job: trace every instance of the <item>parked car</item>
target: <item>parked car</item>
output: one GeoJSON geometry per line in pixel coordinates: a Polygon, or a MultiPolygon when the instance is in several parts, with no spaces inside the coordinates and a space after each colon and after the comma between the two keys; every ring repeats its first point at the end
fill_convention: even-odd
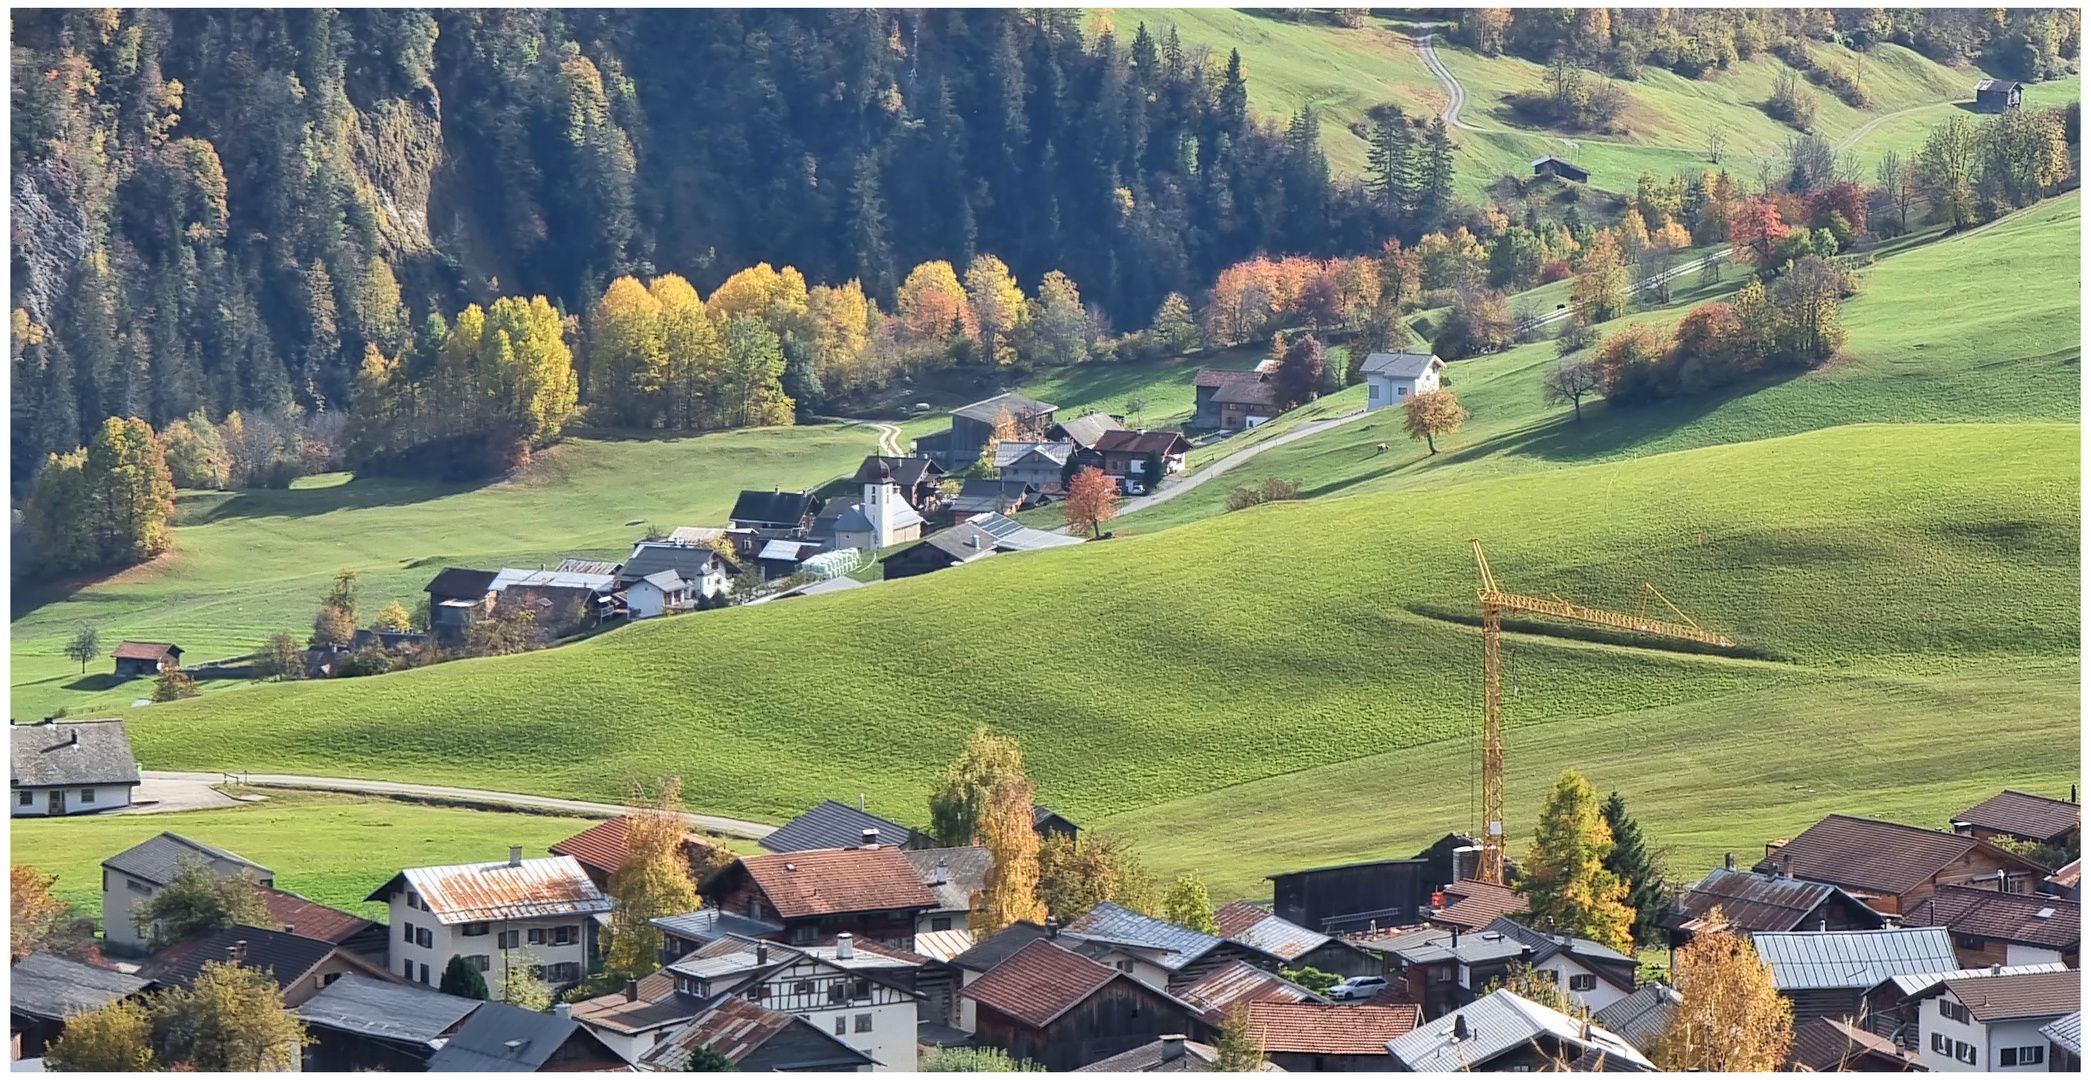
{"type": "Polygon", "coordinates": [[[1388,986],[1387,980],[1380,976],[1353,976],[1344,979],[1330,987],[1324,995],[1333,1000],[1360,1000],[1373,998],[1388,986]]]}
{"type": "Polygon", "coordinates": [[[1125,494],[1132,496],[1141,496],[1146,494],[1146,488],[1144,484],[1138,481],[1128,479],[1124,483],[1125,494]]]}

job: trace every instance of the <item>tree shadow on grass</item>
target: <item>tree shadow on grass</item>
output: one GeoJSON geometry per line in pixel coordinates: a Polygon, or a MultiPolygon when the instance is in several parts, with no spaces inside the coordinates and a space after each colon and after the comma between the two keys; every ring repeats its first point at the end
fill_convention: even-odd
{"type": "Polygon", "coordinates": [[[445,481],[384,477],[358,477],[346,483],[324,487],[284,489],[242,489],[201,497],[185,496],[177,508],[176,527],[203,525],[243,518],[301,518],[339,511],[411,505],[474,491],[500,481],[500,476],[473,481],[445,481]]]}
{"type": "Polygon", "coordinates": [[[88,673],[69,683],[62,684],[62,688],[69,691],[98,692],[112,689],[135,678],[130,676],[122,676],[111,673],[88,673]]]}

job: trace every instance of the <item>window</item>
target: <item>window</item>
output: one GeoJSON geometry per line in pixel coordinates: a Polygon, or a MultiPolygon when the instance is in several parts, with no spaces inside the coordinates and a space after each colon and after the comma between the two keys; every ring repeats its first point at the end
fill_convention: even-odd
{"type": "Polygon", "coordinates": [[[1131,960],[1119,960],[1115,962],[1115,966],[1118,971],[1129,974],[1133,973],[1135,966],[1135,962],[1131,960]]]}
{"type": "Polygon", "coordinates": [[[864,979],[858,979],[851,982],[850,993],[851,999],[868,999],[871,995],[871,991],[869,981],[864,979]]]}
{"type": "Polygon", "coordinates": [[[1951,1041],[1942,1034],[1934,1031],[1931,1036],[1931,1048],[1932,1052],[1946,1056],[1951,1056],[1951,1041]]]}
{"type": "Polygon", "coordinates": [[[1596,980],[1594,975],[1588,974],[1570,975],[1569,986],[1570,991],[1590,991],[1595,989],[1596,980]]]}
{"type": "Polygon", "coordinates": [[[428,965],[420,963],[418,981],[425,985],[429,983],[430,979],[430,975],[428,965]]]}
{"type": "Polygon", "coordinates": [[[1939,1012],[1943,1016],[1961,1023],[1967,1023],[1971,1020],[1969,1011],[1963,1004],[1941,996],[1939,1000],[1939,1012]]]}
{"type": "Polygon", "coordinates": [[[18,793],[18,805],[23,806],[29,806],[33,805],[33,793],[25,790],[18,793]]]}
{"type": "Polygon", "coordinates": [[[1377,400],[1381,397],[1379,384],[1374,383],[1369,386],[1369,400],[1377,400]]]}
{"type": "Polygon", "coordinates": [[[792,933],[792,942],[797,943],[805,943],[812,942],[817,934],[817,928],[811,924],[794,927],[792,933]]]}
{"type": "Polygon", "coordinates": [[[479,936],[485,936],[489,934],[489,924],[485,922],[473,922],[464,924],[461,931],[462,936],[470,937],[479,936]]]}
{"type": "Polygon", "coordinates": [[[85,803],[91,803],[95,801],[95,789],[90,788],[86,789],[82,789],[80,793],[80,802],[85,803]]]}
{"type": "Polygon", "coordinates": [[[532,928],[527,931],[527,939],[530,944],[537,945],[545,944],[545,932],[543,928],[532,928]]]}
{"type": "Polygon", "coordinates": [[[405,943],[412,944],[415,942],[415,929],[411,923],[401,922],[403,934],[402,939],[405,943]]]}
{"type": "Polygon", "coordinates": [[[1396,389],[1397,396],[1401,396],[1405,397],[1407,394],[1407,387],[1403,386],[1397,386],[1396,389]]]}
{"type": "Polygon", "coordinates": [[[1550,969],[1537,969],[1532,972],[1533,977],[1537,980],[1551,985],[1559,982],[1559,973],[1550,969]]]}
{"type": "Polygon", "coordinates": [[[570,925],[562,925],[554,928],[554,932],[552,944],[561,946],[574,944],[577,937],[576,933],[577,927],[570,925]]]}
{"type": "Polygon", "coordinates": [[[830,983],[827,988],[827,997],[829,1002],[838,1004],[844,1001],[845,988],[839,980],[830,983]]]}
{"type": "Polygon", "coordinates": [[[1436,982],[1449,982],[1453,980],[1454,976],[1454,970],[1449,966],[1436,969],[1436,982]]]}
{"type": "Polygon", "coordinates": [[[749,999],[758,1002],[767,1000],[770,995],[771,987],[766,983],[756,985],[749,993],[749,999]]]}
{"type": "Polygon", "coordinates": [[[2003,1048],[2000,1052],[2000,1065],[2006,1067],[2039,1065],[2044,1062],[2044,1046],[2035,1045],[2015,1048],[2003,1048]]]}
{"type": "Polygon", "coordinates": [[[406,893],[405,904],[410,908],[418,909],[420,905],[419,896],[414,892],[410,890],[406,893]]]}
{"type": "Polygon", "coordinates": [[[135,880],[126,879],[126,886],[129,891],[148,897],[152,896],[152,891],[151,887],[135,880]]]}
{"type": "Polygon", "coordinates": [[[519,948],[519,931],[508,930],[501,932],[498,936],[498,948],[505,950],[519,948]]]}
{"type": "Polygon", "coordinates": [[[341,978],[344,973],[338,972],[333,973],[323,973],[317,977],[317,984],[320,988],[324,988],[341,978]]]}
{"type": "Polygon", "coordinates": [[[1986,945],[1984,939],[1978,936],[1962,935],[1956,938],[1956,944],[1961,948],[1973,951],[1982,951],[1986,945]]]}
{"type": "Polygon", "coordinates": [[[425,948],[432,947],[432,935],[430,929],[425,928],[417,928],[416,935],[417,944],[425,948]]]}
{"type": "Polygon", "coordinates": [[[798,996],[808,996],[812,994],[813,990],[813,984],[808,980],[802,980],[794,983],[792,991],[793,995],[798,996]]]}
{"type": "Polygon", "coordinates": [[[580,975],[580,965],[573,962],[562,962],[548,965],[546,969],[545,979],[549,982],[562,984],[579,981],[580,975]]]}
{"type": "Polygon", "coordinates": [[[490,970],[490,954],[474,954],[467,957],[468,962],[478,971],[483,973],[490,970]]]}
{"type": "Polygon", "coordinates": [[[931,932],[948,931],[952,929],[952,919],[949,917],[936,917],[931,919],[931,932]]]}
{"type": "Polygon", "coordinates": [[[1976,1049],[1972,1044],[1955,1040],[1954,1044],[1955,1050],[1955,1058],[1959,1061],[1966,1064],[1976,1064],[1977,1060],[1976,1049]]]}
{"type": "Polygon", "coordinates": [[[846,1017],[839,1016],[835,1018],[834,1027],[834,1033],[837,1035],[848,1034],[847,1027],[848,1022],[846,1017]]]}
{"type": "Polygon", "coordinates": [[[414,973],[414,963],[410,960],[403,962],[403,977],[412,980],[414,973]]]}
{"type": "Polygon", "coordinates": [[[873,1031],[873,1014],[857,1014],[855,1018],[855,1032],[860,1033],[867,1033],[873,1031]]]}

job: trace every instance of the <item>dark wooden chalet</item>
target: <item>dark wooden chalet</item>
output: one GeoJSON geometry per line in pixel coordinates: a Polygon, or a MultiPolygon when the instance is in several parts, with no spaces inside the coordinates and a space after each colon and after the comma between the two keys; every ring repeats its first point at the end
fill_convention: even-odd
{"type": "Polygon", "coordinates": [[[915,439],[915,449],[919,455],[928,457],[947,470],[963,469],[978,460],[998,425],[1006,419],[1014,429],[1014,438],[1035,439],[1052,425],[1057,406],[1027,398],[1013,393],[1005,393],[953,410],[951,427],[915,439]]]}
{"type": "Polygon", "coordinates": [[[1198,429],[1212,429],[1221,427],[1221,407],[1214,399],[1221,388],[1237,380],[1261,378],[1261,373],[1254,370],[1202,369],[1194,378],[1195,411],[1187,427],[1198,429]]]}
{"type": "Polygon", "coordinates": [[[441,641],[454,642],[463,638],[473,619],[490,608],[489,598],[497,572],[467,568],[446,567],[423,588],[429,597],[431,632],[441,641]]]}
{"type": "Polygon", "coordinates": [[[1534,160],[1531,164],[1534,177],[1550,177],[1587,184],[1590,175],[1587,170],[1554,156],[1548,155],[1534,160]]]}
{"type": "Polygon", "coordinates": [[[182,650],[179,646],[168,643],[122,641],[113,652],[115,674],[124,678],[157,676],[164,667],[179,667],[182,650]]]}
{"type": "Polygon", "coordinates": [[[1983,840],[2006,838],[2041,844],[2062,845],[2080,828],[2081,808],[2074,800],[2075,790],[2072,784],[2071,800],[2066,801],[2009,789],[1953,816],[1951,825],[1954,832],[1983,840]]]}
{"type": "Polygon", "coordinates": [[[768,540],[803,539],[807,537],[822,505],[822,500],[808,491],[795,492],[742,490],[729,517],[733,527],[727,534],[735,545],[736,554],[752,558],[768,540]]]}
{"type": "Polygon", "coordinates": [[[1799,930],[1869,930],[1884,927],[1888,918],[1845,890],[1829,884],[1732,869],[1732,865],[1712,872],[1679,896],[1676,907],[1661,920],[1672,948],[1681,947],[1700,931],[1724,928],[1745,938],[1761,932],[1783,932],[1799,930]],[[1715,908],[1720,910],[1720,926],[1710,923],[1715,908]]]}
{"type": "Polygon", "coordinates": [[[975,1042],[1004,1050],[1015,1058],[1031,1061],[1050,1071],[1069,1071],[1143,1045],[1167,1034],[1199,1036],[1210,1030],[1188,1005],[1117,970],[1043,940],[1034,940],[959,991],[975,1004],[975,1042]]]}
{"type": "Polygon", "coordinates": [[[1421,923],[1435,891],[1449,883],[1450,862],[1424,856],[1319,867],[1270,875],[1274,890],[1273,912],[1285,920],[1326,934],[1421,923]]]}
{"type": "Polygon", "coordinates": [[[2016,81],[1997,79],[1981,79],[1975,85],[1975,111],[1983,113],[2000,113],[2020,107],[2022,96],[2022,84],[2016,81]]]}
{"type": "Polygon", "coordinates": [[[743,857],[699,886],[708,905],[755,921],[779,924],[785,929],[772,938],[801,945],[833,940],[840,933],[902,949],[912,949],[918,914],[939,907],[939,901],[898,846],[878,845],[743,857]]]}
{"type": "Polygon", "coordinates": [[[1070,840],[1075,839],[1080,827],[1070,819],[1041,805],[1033,804],[1033,828],[1042,839],[1060,836],[1070,840]]]}

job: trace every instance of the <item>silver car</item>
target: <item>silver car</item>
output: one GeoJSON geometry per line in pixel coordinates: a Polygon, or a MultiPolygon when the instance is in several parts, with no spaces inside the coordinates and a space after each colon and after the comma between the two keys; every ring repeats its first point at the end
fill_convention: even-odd
{"type": "Polygon", "coordinates": [[[1357,1000],[1373,998],[1388,986],[1388,981],[1382,976],[1353,976],[1344,979],[1332,986],[1325,992],[1325,996],[1333,1000],[1357,1000]]]}

